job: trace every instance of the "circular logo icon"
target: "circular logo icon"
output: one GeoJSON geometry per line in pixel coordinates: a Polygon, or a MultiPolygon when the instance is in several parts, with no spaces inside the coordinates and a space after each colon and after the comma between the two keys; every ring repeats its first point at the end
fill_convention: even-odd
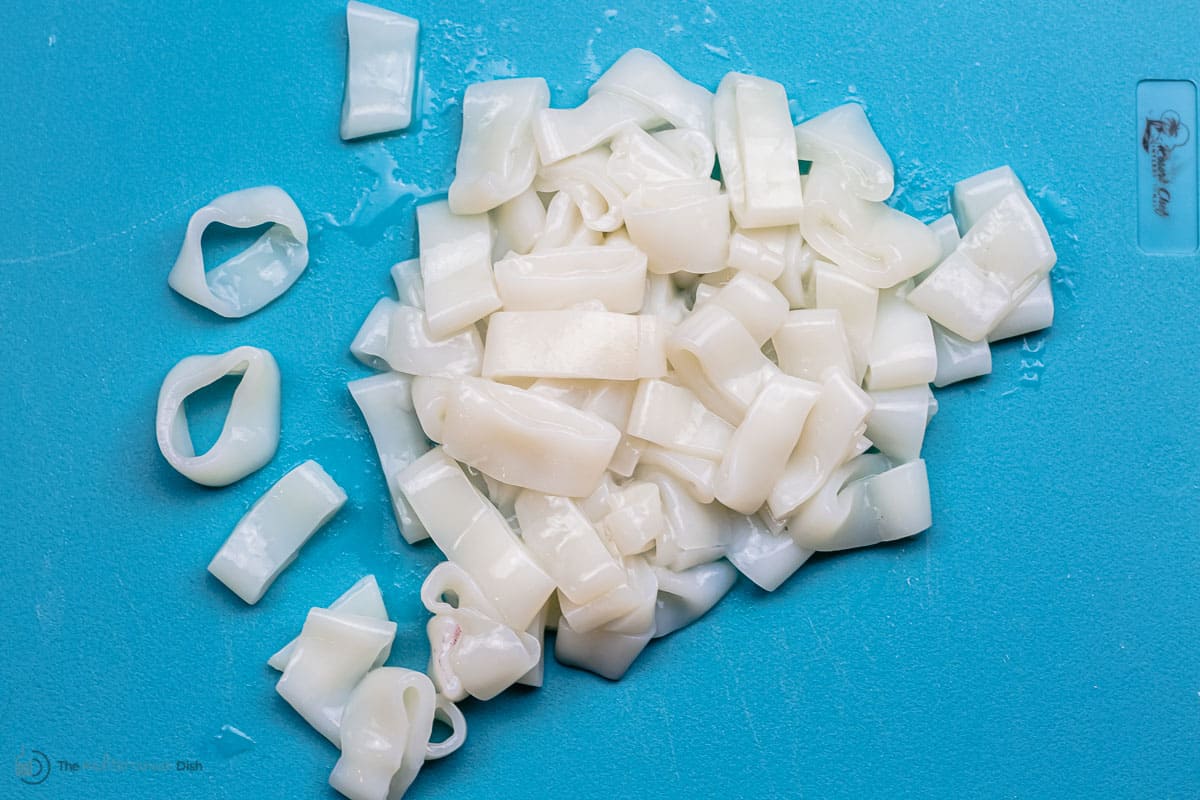
{"type": "Polygon", "coordinates": [[[48,778],[51,768],[51,762],[46,754],[38,750],[23,750],[21,754],[16,758],[15,767],[16,776],[24,783],[28,785],[37,785],[42,783],[48,778]]]}

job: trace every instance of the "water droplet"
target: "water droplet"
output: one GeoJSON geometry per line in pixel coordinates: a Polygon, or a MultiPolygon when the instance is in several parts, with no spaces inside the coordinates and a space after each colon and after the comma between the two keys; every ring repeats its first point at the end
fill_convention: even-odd
{"type": "Polygon", "coordinates": [[[217,750],[222,757],[229,759],[253,749],[256,743],[248,734],[231,725],[225,724],[214,738],[217,750]]]}

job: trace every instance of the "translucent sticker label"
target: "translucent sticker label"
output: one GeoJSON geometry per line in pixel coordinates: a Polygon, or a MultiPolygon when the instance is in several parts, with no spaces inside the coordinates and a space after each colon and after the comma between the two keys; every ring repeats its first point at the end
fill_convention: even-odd
{"type": "Polygon", "coordinates": [[[1189,81],[1145,80],[1137,85],[1137,103],[1139,145],[1138,154],[1138,242],[1143,251],[1156,254],[1183,254],[1195,252],[1198,245],[1197,166],[1196,85],[1189,81]]]}

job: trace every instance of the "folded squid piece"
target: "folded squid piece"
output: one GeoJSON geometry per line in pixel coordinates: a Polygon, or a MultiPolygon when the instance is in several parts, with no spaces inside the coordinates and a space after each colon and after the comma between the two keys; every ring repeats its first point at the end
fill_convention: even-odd
{"type": "Polygon", "coordinates": [[[1048,328],[1052,324],[1054,315],[1054,304],[1050,278],[1046,275],[1023,300],[988,333],[987,342],[993,342],[1025,335],[1048,328]]]}
{"type": "Polygon", "coordinates": [[[634,380],[666,375],[665,342],[666,330],[653,315],[636,316],[600,310],[563,310],[559,311],[509,311],[494,313],[490,319],[482,367],[484,377],[503,379],[515,377],[618,380],[634,380]]]}
{"type": "Polygon", "coordinates": [[[937,403],[927,385],[921,385],[889,390],[869,392],[874,407],[868,420],[865,435],[879,451],[901,463],[918,459],[928,423],[936,412],[937,403]]]}
{"type": "Polygon", "coordinates": [[[654,315],[670,327],[677,325],[688,315],[688,309],[682,293],[678,291],[669,275],[651,274],[647,276],[646,290],[640,313],[654,315]]]}
{"type": "Polygon", "coordinates": [[[677,480],[696,501],[703,504],[712,503],[715,498],[715,487],[717,471],[719,464],[718,460],[685,453],[639,440],[641,451],[639,466],[656,469],[677,480]]]}
{"type": "Polygon", "coordinates": [[[557,596],[563,618],[576,633],[587,633],[603,626],[611,631],[626,633],[638,633],[653,624],[657,582],[652,568],[645,558],[638,556],[624,558],[625,580],[615,588],[583,604],[574,603],[560,591],[557,596]]]}
{"type": "Polygon", "coordinates": [[[412,404],[411,387],[412,379],[399,373],[389,373],[348,382],[347,386],[353,399],[363,416],[375,446],[387,485],[397,525],[403,538],[411,545],[428,537],[428,533],[404,496],[398,482],[399,473],[412,462],[430,450],[432,446],[425,436],[412,404]]]}
{"type": "Polygon", "coordinates": [[[710,611],[733,586],[737,577],[737,570],[727,562],[717,561],[679,572],[658,567],[654,569],[658,585],[653,639],[668,635],[688,626],[710,611]]]}
{"type": "Polygon", "coordinates": [[[284,190],[274,186],[261,186],[232,192],[218,197],[194,213],[189,220],[183,244],[168,278],[168,284],[177,293],[223,317],[232,318],[244,317],[262,308],[283,294],[305,270],[309,259],[307,227],[302,214],[292,199],[284,190]],[[206,272],[202,248],[202,238],[205,230],[214,223],[242,229],[273,223],[250,247],[206,272]]]}
{"type": "Polygon", "coordinates": [[[799,226],[788,227],[783,260],[784,264],[783,271],[774,282],[776,286],[787,299],[792,310],[811,307],[815,302],[811,288],[811,278],[813,266],[816,260],[815,252],[804,242],[799,226]]]}
{"type": "Polygon", "coordinates": [[[640,381],[626,428],[627,433],[669,449],[709,459],[720,459],[728,446],[734,430],[731,425],[709,410],[689,389],[659,380],[640,381]]]}
{"type": "Polygon", "coordinates": [[[728,258],[728,266],[741,272],[756,275],[768,281],[776,281],[783,275],[786,266],[788,237],[799,231],[798,225],[749,229],[737,228],[730,238],[728,258]]]}
{"type": "Polygon", "coordinates": [[[732,424],[739,424],[751,402],[765,383],[780,371],[763,353],[754,338],[732,313],[715,303],[708,303],[694,310],[667,338],[666,355],[680,382],[695,393],[706,406],[732,424]]]}
{"type": "MultiPolygon", "coordinates": [[[[707,298],[731,313],[760,346],[771,338],[783,324],[788,314],[788,301],[770,281],[749,273],[739,272],[707,298]]],[[[701,305],[700,294],[702,286],[697,286],[697,305],[701,305]]]]}
{"type": "Polygon", "coordinates": [[[875,327],[879,294],[877,290],[845,274],[833,265],[826,262],[817,262],[813,268],[813,286],[817,308],[839,310],[854,364],[854,378],[861,380],[868,366],[875,327]]]}
{"type": "Polygon", "coordinates": [[[354,0],[349,1],[346,11],[349,48],[347,73],[340,131],[342,140],[350,140],[381,133],[407,128],[411,121],[413,92],[417,67],[417,40],[420,23],[415,19],[354,0]]]}
{"type": "Polygon", "coordinates": [[[596,246],[604,243],[604,235],[588,227],[584,222],[580,207],[572,197],[564,192],[558,192],[552,198],[546,208],[545,222],[531,252],[538,252],[563,248],[596,246]]]}
{"type": "Polygon", "coordinates": [[[433,617],[426,626],[431,648],[429,673],[440,694],[455,703],[469,696],[485,701],[493,698],[515,683],[538,662],[541,652],[538,640],[524,630],[541,610],[540,605],[523,628],[516,629],[507,624],[467,571],[448,561],[432,570],[422,587],[422,601],[433,617]]]}
{"type": "Polygon", "coordinates": [[[649,51],[634,48],[626,52],[589,88],[589,97],[608,92],[634,99],[651,109],[675,128],[696,130],[706,135],[709,140],[713,140],[713,94],[706,89],[685,79],[657,55],[649,51]]]}
{"type": "Polygon", "coordinates": [[[539,192],[561,192],[569,196],[579,208],[584,224],[593,231],[608,232],[617,230],[623,223],[622,207],[624,202],[624,194],[608,174],[608,165],[611,155],[609,148],[602,146],[540,168],[533,185],[539,192]]]}
{"type": "Polygon", "coordinates": [[[411,379],[411,401],[414,412],[426,437],[434,442],[442,443],[446,412],[450,397],[456,386],[455,380],[447,378],[416,376],[411,379]]]}
{"type": "Polygon", "coordinates": [[[644,553],[667,534],[666,519],[658,486],[648,482],[635,481],[607,495],[607,507],[611,510],[600,520],[599,529],[622,555],[628,556],[644,553]]]}
{"type": "Polygon", "coordinates": [[[424,295],[424,287],[421,275],[419,257],[398,262],[390,268],[390,275],[396,288],[400,304],[411,306],[423,310],[425,306],[424,295]]]}
{"type": "Polygon", "coordinates": [[[791,310],[772,338],[780,369],[790,376],[821,382],[829,370],[839,371],[852,378],[855,374],[855,367],[841,312],[835,308],[791,310]]]}
{"type": "Polygon", "coordinates": [[[933,322],[932,329],[937,359],[937,369],[933,383],[938,388],[975,377],[989,374],[992,370],[991,348],[986,340],[975,342],[965,339],[933,322]]]}
{"type": "Polygon", "coordinates": [[[762,515],[732,516],[728,531],[726,557],[740,572],[765,591],[774,591],[802,566],[812,555],[814,551],[802,547],[780,527],[780,531],[774,531],[765,523],[762,515]]]}
{"type": "Polygon", "coordinates": [[[715,481],[715,495],[724,505],[742,514],[753,514],[765,503],[770,492],[788,465],[789,458],[799,441],[807,418],[822,392],[822,384],[778,373],[768,381],[751,403],[742,422],[733,433],[718,469],[715,481]]]}
{"type": "Polygon", "coordinates": [[[501,307],[492,272],[492,232],[489,217],[483,214],[464,216],[452,214],[445,200],[420,205],[417,210],[421,273],[425,295],[425,310],[430,331],[436,338],[446,337],[471,325],[501,307]]]}
{"type": "MultiPolygon", "coordinates": [[[[704,170],[703,153],[681,154],[655,135],[648,133],[638,126],[626,125],[617,132],[610,144],[611,155],[607,167],[608,175],[626,195],[642,184],[709,178],[712,172],[712,162],[704,170]]],[[[687,143],[679,141],[680,146],[687,143]]]]}
{"type": "Polygon", "coordinates": [[[513,532],[500,512],[476,489],[462,469],[442,448],[435,448],[400,472],[398,483],[435,543],[448,559],[469,574],[504,622],[522,631],[536,615],[556,586],[513,532]]]}
{"type": "Polygon", "coordinates": [[[276,362],[269,352],[260,348],[242,346],[222,354],[189,356],[181,360],[165,377],[158,396],[155,426],[157,442],[163,456],[173,469],[196,483],[217,487],[229,485],[258,470],[271,460],[277,449],[280,429],[280,372],[276,362]],[[216,442],[204,453],[196,454],[188,425],[185,402],[189,396],[224,377],[240,375],[241,379],[233,394],[221,432],[216,442]]]}
{"type": "Polygon", "coordinates": [[[611,92],[595,92],[578,107],[567,109],[544,108],[535,114],[532,128],[541,162],[548,165],[607,143],[623,129],[630,126],[648,130],[662,126],[664,121],[655,110],[633,98],[611,92]]]}
{"type": "Polygon", "coordinates": [[[925,462],[919,459],[895,467],[885,455],[861,455],[837,470],[824,487],[801,507],[788,523],[788,531],[801,547],[819,551],[830,551],[861,547],[912,536],[929,528],[932,523],[929,491],[925,462]]]}
{"type": "Polygon", "coordinates": [[[259,498],[237,524],[233,531],[208,565],[208,571],[248,604],[256,604],[282,571],[295,559],[300,549],[344,504],[347,498],[343,489],[314,461],[309,460],[292,469],[259,498]]]}
{"type": "Polygon", "coordinates": [[[718,182],[706,178],[638,186],[624,201],[624,220],[631,241],[647,255],[649,271],[660,274],[675,273],[683,270],[698,274],[720,271],[726,266],[730,228],[729,213],[729,196],[721,191],[718,182]]]}
{"type": "Polygon", "coordinates": [[[807,178],[803,223],[804,238],[819,254],[835,263],[849,276],[873,288],[889,288],[935,265],[941,256],[937,236],[918,220],[882,203],[870,202],[855,195],[840,170],[815,162],[807,178]]]}
{"type": "Polygon", "coordinates": [[[387,360],[388,339],[392,315],[401,305],[387,297],[378,300],[360,327],[350,346],[350,352],[360,363],[378,371],[387,371],[392,369],[387,360]]]}
{"type": "Polygon", "coordinates": [[[531,187],[494,209],[492,213],[492,220],[497,233],[497,257],[503,257],[506,253],[527,254],[533,250],[546,226],[547,210],[537,192],[531,187]]]}
{"type": "Polygon", "coordinates": [[[641,467],[634,476],[639,480],[652,483],[659,488],[662,507],[666,521],[666,529],[657,541],[655,550],[651,558],[654,565],[680,571],[719,559],[724,553],[724,528],[728,514],[716,504],[706,504],[696,500],[681,482],[659,470],[641,467]]]}
{"type": "Polygon", "coordinates": [[[545,250],[525,255],[510,253],[494,265],[495,276],[500,296],[507,311],[561,310],[586,301],[598,301],[610,312],[637,313],[643,305],[646,286],[646,255],[634,247],[591,246],[545,250]]]}
{"type": "Polygon", "coordinates": [[[619,559],[609,551],[596,528],[575,502],[567,498],[525,491],[517,497],[515,508],[525,545],[555,582],[559,592],[573,603],[582,605],[621,586],[626,580],[626,573],[619,559]]]}
{"type": "Polygon", "coordinates": [[[309,613],[301,633],[295,642],[292,654],[276,685],[276,691],[315,729],[336,745],[340,743],[340,726],[344,710],[353,690],[375,665],[383,663],[389,655],[396,628],[395,622],[314,607],[309,613]]]}
{"type": "Polygon", "coordinates": [[[890,157],[879,141],[862,107],[852,102],[831,109],[796,126],[795,131],[798,158],[837,169],[854,195],[864,200],[878,202],[885,200],[892,194],[894,187],[894,167],[890,157]]]}
{"type": "Polygon", "coordinates": [[[929,317],[908,303],[894,291],[888,290],[879,293],[874,331],[869,350],[868,366],[865,376],[865,386],[871,392],[929,383],[935,379],[937,371],[937,353],[929,317]]]}
{"type": "Polygon", "coordinates": [[[465,375],[479,375],[482,366],[483,342],[475,326],[469,326],[447,336],[439,337],[433,334],[424,310],[410,306],[398,305],[391,310],[386,347],[386,362],[397,372],[415,375],[450,377],[465,375]]]}
{"type": "Polygon", "coordinates": [[[1055,264],[1056,255],[1043,222],[1024,193],[1012,192],[984,214],[965,235],[956,250],[907,295],[908,302],[951,331],[970,341],[982,341],[1034,290],[1055,264]]]}
{"type": "Polygon", "coordinates": [[[829,372],[823,383],[821,393],[809,414],[799,441],[782,475],[771,490],[768,499],[769,510],[778,520],[788,517],[823,486],[836,469],[851,456],[858,444],[873,406],[871,399],[853,380],[840,372],[829,372]]]}
{"type": "Polygon", "coordinates": [[[699,178],[708,178],[712,176],[716,162],[716,153],[712,138],[697,130],[676,128],[669,128],[651,133],[654,139],[669,149],[688,166],[687,171],[689,176],[699,178]]]}
{"type": "Polygon", "coordinates": [[[767,79],[738,73],[729,73],[720,82],[713,105],[715,124],[715,143],[722,176],[730,197],[732,214],[742,228],[760,228],[798,224],[804,209],[795,134],[792,124],[786,92],[781,84],[767,79]]]}
{"type": "Polygon", "coordinates": [[[473,84],[467,87],[463,100],[463,119],[461,143],[457,156],[455,177],[449,188],[448,201],[450,210],[455,214],[468,215],[485,213],[516,197],[530,188],[538,169],[539,161],[532,127],[535,116],[549,105],[549,88],[543,78],[512,78],[473,84]]]}
{"type": "MultiPolygon", "coordinates": [[[[327,610],[385,621],[389,619],[378,583],[373,575],[368,575],[358,581],[329,605],[327,610]]],[[[298,641],[298,636],[270,657],[268,664],[271,668],[282,672],[290,661],[298,641]]],[[[385,650],[379,654],[384,657],[372,666],[380,667],[387,654],[385,650]]]]}
{"type": "Polygon", "coordinates": [[[562,664],[591,672],[613,681],[620,680],[649,642],[654,633],[653,622],[643,631],[633,633],[619,632],[599,628],[584,632],[576,631],[564,616],[559,622],[555,647],[555,658],[562,664]]]}
{"type": "MultiPolygon", "coordinates": [[[[406,669],[390,667],[376,669],[367,674],[350,695],[343,713],[341,729],[341,754],[330,776],[330,786],[351,800],[399,800],[413,782],[431,751],[444,755],[445,748],[430,743],[434,718],[438,711],[439,699],[429,678],[422,673],[406,669]]],[[[454,727],[452,736],[459,746],[465,739],[465,725],[454,727]]],[[[452,715],[445,712],[452,704],[442,700],[444,719],[461,719],[461,714],[452,715]]]]}
{"type": "Polygon", "coordinates": [[[951,194],[951,208],[959,230],[963,232],[969,231],[982,217],[1008,195],[1013,193],[1026,194],[1024,186],[1010,166],[1005,165],[970,177],[955,184],[951,194]]]}

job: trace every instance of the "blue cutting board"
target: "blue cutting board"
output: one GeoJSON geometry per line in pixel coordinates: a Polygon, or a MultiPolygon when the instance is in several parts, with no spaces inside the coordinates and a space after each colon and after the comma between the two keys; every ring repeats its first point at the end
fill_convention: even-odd
{"type": "MultiPolygon", "coordinates": [[[[713,88],[727,70],[758,72],[787,85],[797,120],[852,98],[863,102],[897,165],[900,206],[928,220],[945,212],[952,181],[1010,162],[1043,212],[1059,253],[1054,330],[997,346],[990,377],[944,390],[927,441],[935,527],[909,542],[816,559],[770,596],[743,581],[708,619],[651,647],[620,684],[549,664],[543,690],[515,690],[487,704],[467,703],[470,739],[462,751],[423,770],[411,798],[844,797],[1194,797],[1200,794],[1200,467],[1197,448],[1200,265],[1196,256],[1149,256],[1137,247],[1138,81],[1200,78],[1194,42],[1200,3],[1089,2],[1087,10],[1037,2],[1003,3],[639,3],[387,2],[422,21],[419,116],[409,132],[348,146],[337,139],[345,56],[344,3],[217,0],[201,4],[59,0],[10,5],[0,26],[0,355],[0,484],[3,488],[0,707],[4,712],[0,796],[7,798],[326,798],[335,751],[276,696],[265,658],[297,631],[309,606],[326,604],[365,572],[377,575],[399,629],[392,663],[421,669],[427,653],[417,587],[439,557],[432,545],[406,546],[396,533],[374,451],[344,383],[367,373],[346,352],[359,321],[389,286],[388,265],[415,254],[411,193],[444,191],[452,176],[464,85],[501,76],[546,76],[556,105],[578,104],[591,80],[630,46],[655,49],[689,77],[713,88]],[[154,402],[163,375],[180,357],[242,344],[270,348],[283,371],[282,445],[267,468],[226,490],[200,489],[167,468],[153,441],[154,402]],[[242,322],[221,319],[173,294],[165,283],[190,213],[219,193],[267,182],[284,186],[307,215],[312,236],[310,268],[281,300],[242,322]],[[206,563],[248,504],[284,472],[307,457],[321,461],[352,498],[256,607],[247,607],[204,572],[206,563]],[[51,765],[41,785],[25,786],[44,757],[51,765]]],[[[197,402],[199,436],[212,438],[220,422],[219,391],[197,402]]],[[[209,255],[229,254],[245,239],[213,237],[209,255]]]]}

